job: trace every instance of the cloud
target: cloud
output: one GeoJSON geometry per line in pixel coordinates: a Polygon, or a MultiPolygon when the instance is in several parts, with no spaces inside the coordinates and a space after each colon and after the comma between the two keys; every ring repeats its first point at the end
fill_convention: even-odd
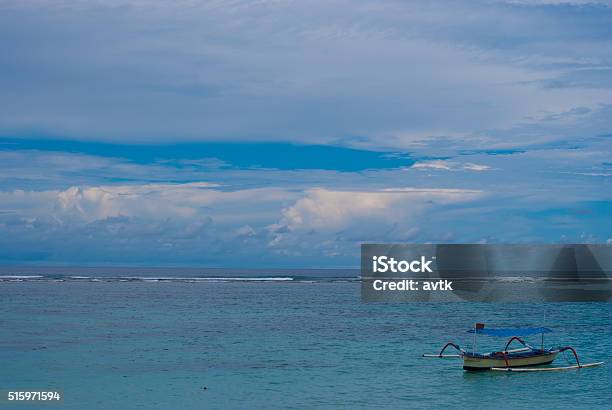
{"type": "Polygon", "coordinates": [[[42,1],[27,0],[0,2],[0,47],[4,52],[0,71],[0,135],[13,137],[0,143],[0,261],[52,263],[174,263],[225,266],[232,264],[272,266],[355,265],[361,241],[463,242],[539,242],[601,240],[609,239],[612,90],[611,8],[601,2],[569,1],[513,2],[477,0],[431,2],[322,0],[313,2],[271,1],[212,1],[84,0],[42,1]]]}
{"type": "Polygon", "coordinates": [[[161,263],[227,263],[229,256],[245,258],[245,263],[261,257],[273,264],[277,257],[286,262],[288,255],[297,260],[317,255],[345,261],[354,255],[359,240],[380,238],[384,234],[389,239],[412,239],[422,231],[420,217],[438,207],[469,202],[483,196],[480,191],[455,189],[396,188],[373,191],[340,191],[321,188],[299,192],[286,188],[267,188],[228,190],[209,182],[180,184],[144,184],[105,186],[73,186],[64,190],[40,191],[0,191],[0,228],[2,232],[0,260],[26,260],[63,261],[95,263],[147,261],[161,263]]]}
{"type": "MultiPolygon", "coordinates": [[[[612,103],[612,89],[606,81],[606,67],[611,66],[609,8],[593,6],[526,7],[522,5],[486,1],[430,2],[426,6],[390,0],[376,3],[334,0],[311,3],[267,1],[205,2],[89,1],[24,1],[2,2],[0,47],[5,51],[0,74],[0,103],[5,108],[0,116],[0,133],[7,135],[53,135],[78,139],[147,142],[190,140],[276,140],[326,144],[360,139],[371,147],[387,145],[402,149],[426,138],[464,136],[463,149],[484,140],[491,145],[516,142],[502,134],[543,114],[568,112],[580,106],[593,111],[612,103]]],[[[535,120],[529,136],[514,135],[522,142],[557,135],[549,119],[544,126],[535,120]]],[[[611,130],[609,120],[589,126],[600,134],[611,130]]]]}
{"type": "Polygon", "coordinates": [[[539,6],[546,5],[559,6],[568,5],[572,6],[579,5],[595,5],[608,6],[608,7],[612,5],[609,0],[501,0],[501,2],[512,4],[516,4],[528,6],[539,6]]]}
{"type": "Polygon", "coordinates": [[[246,189],[226,191],[216,184],[208,182],[179,184],[144,184],[105,186],[75,186],[62,190],[38,191],[0,191],[0,228],[2,232],[0,260],[45,261],[100,263],[118,262],[185,263],[204,260],[211,264],[225,262],[235,246],[246,246],[238,252],[244,257],[253,258],[261,248],[257,243],[258,231],[265,231],[264,227],[280,214],[283,203],[296,199],[296,194],[290,191],[272,188],[246,189]]]}
{"type": "Polygon", "coordinates": [[[460,163],[451,161],[440,160],[436,160],[432,161],[416,162],[411,168],[415,169],[426,170],[434,170],[457,171],[465,170],[468,171],[477,171],[477,172],[490,170],[492,168],[490,166],[471,163],[460,163]]]}
{"type": "Polygon", "coordinates": [[[198,208],[205,207],[213,204],[216,199],[214,192],[207,189],[215,187],[219,185],[204,182],[175,185],[171,184],[152,184],[132,186],[72,187],[57,194],[56,211],[58,215],[81,218],[86,221],[92,221],[122,216],[146,218],[174,217],[185,218],[192,218],[198,215],[198,208]]]}
{"type": "MultiPolygon", "coordinates": [[[[584,180],[585,176],[565,175],[561,178],[539,179],[549,188],[534,187],[533,182],[510,175],[504,180],[506,171],[489,179],[470,181],[451,172],[442,182],[416,171],[414,181],[418,186],[400,186],[407,179],[406,170],[369,171],[368,175],[349,174],[340,179],[335,172],[331,180],[342,187],[295,188],[305,184],[297,178],[308,178],[312,171],[275,176],[284,186],[270,186],[269,171],[250,170],[236,178],[263,178],[258,187],[247,188],[206,181],[187,183],[159,183],[71,186],[64,189],[0,191],[0,261],[14,263],[32,262],[51,263],[189,264],[211,266],[355,266],[361,242],[424,242],[505,242],[580,241],[584,238],[607,238],[606,223],[612,201],[607,192],[595,189],[601,183],[584,180]],[[367,187],[364,181],[373,182],[379,187],[367,187]],[[435,187],[444,184],[450,188],[435,187]]],[[[468,173],[477,176],[490,173],[468,173]]]]}
{"type": "Polygon", "coordinates": [[[116,218],[129,218],[144,221],[162,221],[171,220],[187,222],[201,218],[213,217],[216,223],[223,225],[232,225],[243,222],[258,223],[279,214],[283,202],[296,198],[296,194],[286,190],[274,188],[256,188],[225,191],[219,185],[208,182],[195,182],[179,184],[157,184],[98,186],[73,186],[63,190],[37,191],[0,191],[0,201],[2,213],[26,219],[49,219],[61,224],[84,224],[116,218]],[[279,210],[270,209],[271,205],[277,205],[279,210]]]}
{"type": "Polygon", "coordinates": [[[456,189],[390,188],[376,191],[336,191],[325,189],[313,189],[306,191],[304,196],[289,207],[283,209],[283,218],[278,222],[267,227],[273,238],[269,243],[270,248],[290,248],[295,250],[310,246],[319,249],[323,243],[334,248],[342,247],[344,252],[354,253],[353,242],[378,240],[387,241],[414,239],[422,227],[422,219],[424,212],[432,212],[438,207],[474,201],[484,195],[481,191],[456,189]],[[352,244],[341,244],[348,241],[352,244]]]}

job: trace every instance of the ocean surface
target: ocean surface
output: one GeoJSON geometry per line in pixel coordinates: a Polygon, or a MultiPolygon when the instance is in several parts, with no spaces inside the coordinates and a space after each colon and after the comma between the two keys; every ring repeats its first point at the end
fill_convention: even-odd
{"type": "MultiPolygon", "coordinates": [[[[482,303],[362,303],[357,271],[149,269],[141,268],[0,268],[0,390],[61,390],[65,400],[57,405],[37,405],[30,408],[86,409],[321,408],[602,408],[610,404],[612,375],[612,317],[609,303],[490,304],[482,303]],[[421,358],[422,353],[436,353],[448,340],[470,347],[473,339],[466,331],[478,320],[489,327],[548,326],[555,331],[545,339],[546,346],[574,346],[583,362],[606,361],[605,366],[577,371],[533,373],[464,372],[459,360],[421,358]]],[[[502,349],[506,340],[479,336],[477,350],[502,349]]],[[[0,404],[0,408],[25,409],[29,406],[0,404]]],[[[559,355],[554,365],[567,365],[566,357],[559,355]]],[[[532,344],[539,343],[539,337],[530,338],[532,344]]]]}

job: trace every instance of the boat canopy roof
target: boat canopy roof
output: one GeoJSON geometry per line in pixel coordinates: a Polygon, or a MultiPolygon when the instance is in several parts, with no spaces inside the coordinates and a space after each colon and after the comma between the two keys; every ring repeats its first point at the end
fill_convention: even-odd
{"type": "Polygon", "coordinates": [[[467,333],[472,333],[483,334],[488,336],[499,337],[526,336],[535,334],[548,333],[552,332],[551,328],[541,327],[527,327],[523,328],[488,328],[470,329],[467,333]]]}

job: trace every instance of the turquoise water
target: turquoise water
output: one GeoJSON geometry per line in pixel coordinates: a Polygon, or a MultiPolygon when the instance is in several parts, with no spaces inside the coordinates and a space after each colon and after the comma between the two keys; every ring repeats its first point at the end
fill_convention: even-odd
{"type": "MultiPolygon", "coordinates": [[[[262,282],[220,281],[189,282],[185,281],[26,281],[0,283],[0,389],[62,390],[65,398],[59,409],[106,408],[188,409],[205,408],[373,408],[488,407],[515,408],[603,408],[612,398],[609,388],[612,377],[612,320],[609,303],[525,305],[459,303],[361,304],[359,282],[316,280],[262,282]],[[491,372],[473,373],[463,372],[460,361],[421,358],[421,353],[435,353],[449,339],[471,347],[468,329],[477,320],[492,326],[525,326],[546,324],[554,329],[546,345],[574,345],[584,362],[608,361],[603,367],[564,372],[507,374],[491,372]]],[[[501,349],[505,340],[479,337],[480,349],[501,349]]],[[[561,355],[554,364],[563,365],[568,362],[561,355]]]]}

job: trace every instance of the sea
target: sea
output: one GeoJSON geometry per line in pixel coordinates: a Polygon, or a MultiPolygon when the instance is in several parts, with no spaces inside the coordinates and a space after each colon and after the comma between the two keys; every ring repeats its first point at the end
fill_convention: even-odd
{"type": "MultiPolygon", "coordinates": [[[[516,304],[458,302],[362,303],[358,270],[293,270],[142,268],[4,268],[0,269],[0,391],[61,391],[60,402],[36,404],[0,401],[0,409],[251,409],[328,408],[332,409],[403,408],[555,408],[608,408],[612,398],[612,317],[609,302],[516,304]],[[437,353],[446,342],[453,341],[471,350],[501,350],[507,340],[478,336],[476,342],[468,331],[478,321],[489,327],[547,326],[554,330],[543,340],[546,346],[574,346],[582,363],[605,361],[601,367],[559,372],[512,373],[463,371],[459,359],[422,358],[422,353],[437,353]]],[[[560,355],[553,365],[562,367],[574,362],[572,357],[560,355]]],[[[541,345],[540,336],[526,338],[531,344],[541,345]]]]}

